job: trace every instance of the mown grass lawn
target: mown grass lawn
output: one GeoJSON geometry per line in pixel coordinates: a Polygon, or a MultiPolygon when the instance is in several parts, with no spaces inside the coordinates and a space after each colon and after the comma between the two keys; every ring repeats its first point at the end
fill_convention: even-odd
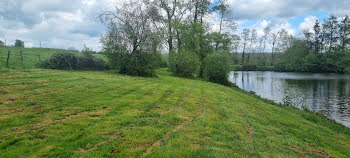
{"type": "Polygon", "coordinates": [[[321,116],[289,107],[285,107],[274,105],[237,89],[202,81],[173,77],[164,69],[158,70],[158,78],[146,78],[125,76],[109,71],[102,72],[92,71],[66,71],[33,69],[26,70],[0,69],[0,157],[307,157],[350,157],[350,130],[321,116]]]}

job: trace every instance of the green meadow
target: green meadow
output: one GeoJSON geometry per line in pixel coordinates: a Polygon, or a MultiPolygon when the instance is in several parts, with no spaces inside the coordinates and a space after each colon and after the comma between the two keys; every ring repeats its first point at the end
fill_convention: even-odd
{"type": "Polygon", "coordinates": [[[276,105],[233,87],[228,87],[200,80],[180,78],[172,75],[165,69],[159,69],[155,78],[132,77],[120,75],[113,71],[69,71],[34,69],[0,69],[0,157],[350,157],[350,130],[341,125],[322,116],[290,107],[276,105]]]}
{"type": "MultiPolygon", "coordinates": [[[[36,65],[39,61],[39,54],[42,61],[47,59],[53,54],[59,52],[68,52],[73,53],[78,55],[82,54],[77,51],[73,51],[61,49],[45,48],[26,48],[10,47],[0,46],[0,69],[2,68],[6,68],[6,62],[8,55],[8,50],[10,50],[9,68],[14,69],[22,69],[20,52],[22,51],[24,68],[29,69],[36,68],[36,65]]],[[[103,55],[96,54],[95,55],[95,56],[104,58],[101,56],[103,55]]]]}

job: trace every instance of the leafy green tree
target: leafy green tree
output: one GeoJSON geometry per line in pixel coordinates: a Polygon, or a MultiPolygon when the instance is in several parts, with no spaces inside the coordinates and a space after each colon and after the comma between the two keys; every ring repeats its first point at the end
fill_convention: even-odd
{"type": "Polygon", "coordinates": [[[221,84],[226,85],[230,82],[228,82],[228,77],[229,73],[231,70],[231,62],[230,57],[228,53],[215,53],[208,55],[205,59],[205,64],[204,75],[209,81],[221,84]]]}
{"type": "Polygon", "coordinates": [[[339,27],[340,40],[341,50],[344,52],[348,44],[349,46],[350,42],[350,19],[348,15],[346,15],[341,21],[340,26],[339,24],[340,29],[339,27]]]}
{"type": "Polygon", "coordinates": [[[115,68],[119,68],[119,72],[123,74],[145,76],[153,76],[156,68],[157,63],[156,59],[161,59],[154,57],[160,53],[157,52],[160,42],[158,32],[151,27],[156,13],[154,9],[148,7],[147,1],[138,1],[132,0],[116,6],[116,11],[106,11],[99,14],[99,18],[101,21],[109,24],[107,33],[102,37],[101,42],[103,45],[103,51],[109,59],[109,60],[115,68]]]}
{"type": "Polygon", "coordinates": [[[338,30],[339,32],[338,26],[338,22],[337,17],[332,14],[331,14],[329,18],[323,23],[323,26],[325,30],[324,38],[325,36],[325,42],[328,43],[329,49],[328,51],[332,52],[334,49],[334,44],[337,43],[337,42],[339,38],[338,30]]]}
{"type": "Polygon", "coordinates": [[[177,55],[176,53],[175,70],[176,74],[181,75],[179,76],[192,77],[193,75],[197,75],[200,67],[200,62],[199,58],[197,54],[193,52],[184,51],[180,51],[177,55]]]}
{"type": "Polygon", "coordinates": [[[25,46],[23,41],[21,40],[16,39],[15,42],[15,47],[19,47],[24,48],[25,46]]]}

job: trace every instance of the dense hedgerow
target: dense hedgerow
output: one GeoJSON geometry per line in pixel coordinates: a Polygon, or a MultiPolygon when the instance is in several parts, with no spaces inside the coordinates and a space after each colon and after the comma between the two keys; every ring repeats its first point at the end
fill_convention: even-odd
{"type": "Polygon", "coordinates": [[[38,64],[38,67],[48,69],[70,70],[103,70],[108,68],[107,64],[101,59],[95,57],[90,54],[84,53],[84,55],[80,56],[76,56],[75,54],[71,53],[55,53],[48,59],[38,64]]]}

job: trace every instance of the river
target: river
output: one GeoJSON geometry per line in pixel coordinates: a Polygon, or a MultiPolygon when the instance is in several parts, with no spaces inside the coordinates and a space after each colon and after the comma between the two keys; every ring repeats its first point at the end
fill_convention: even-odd
{"type": "Polygon", "coordinates": [[[317,112],[350,128],[350,75],[334,74],[306,73],[284,72],[277,72],[243,71],[235,71],[230,73],[229,80],[245,91],[251,91],[262,97],[273,101],[277,103],[286,104],[302,109],[306,108],[314,112],[317,112]]]}

